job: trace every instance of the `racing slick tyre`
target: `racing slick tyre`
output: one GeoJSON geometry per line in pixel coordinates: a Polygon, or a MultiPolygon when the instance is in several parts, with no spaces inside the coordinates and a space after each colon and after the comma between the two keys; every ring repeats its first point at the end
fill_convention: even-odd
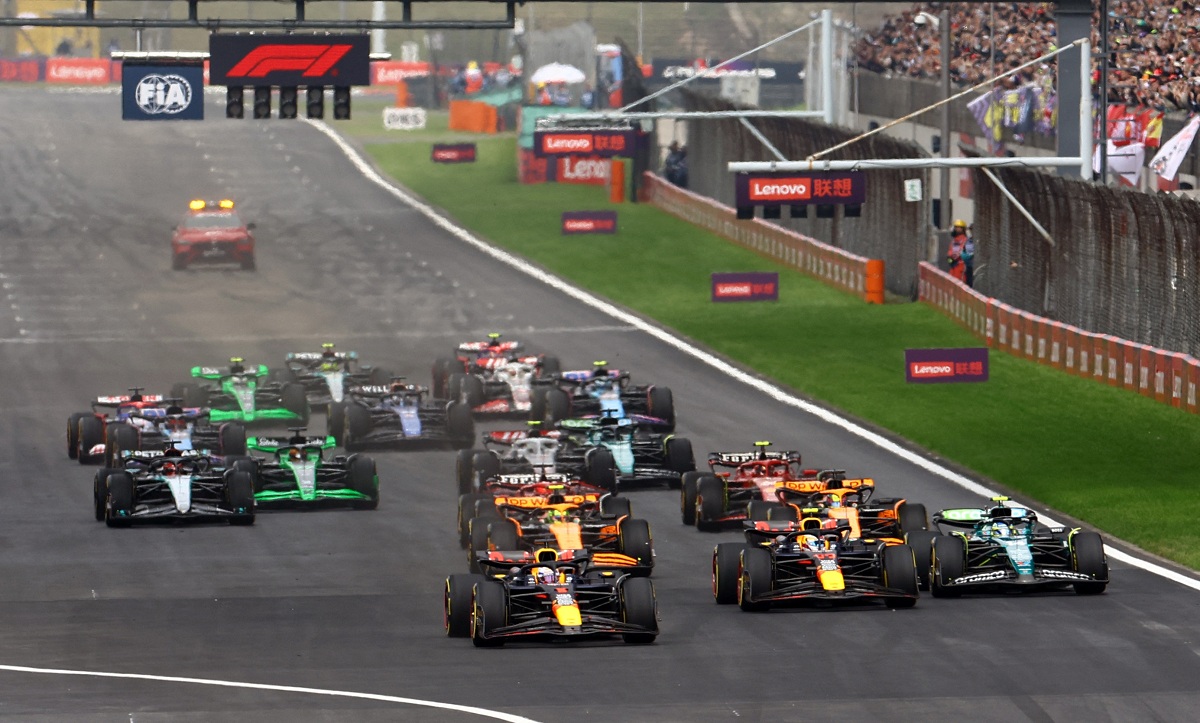
{"type": "Polygon", "coordinates": [[[1093,595],[1103,593],[1106,589],[1108,574],[1108,569],[1102,540],[1099,534],[1094,532],[1077,532],[1072,539],[1072,557],[1074,571],[1096,578],[1096,582],[1078,582],[1072,584],[1077,595],[1093,595]]]}
{"type": "Polygon", "coordinates": [[[961,596],[962,590],[949,586],[950,581],[963,576],[965,567],[966,546],[961,538],[954,536],[940,535],[932,542],[932,556],[930,578],[930,590],[935,598],[952,598],[961,596]]]}
{"type": "Polygon", "coordinates": [[[463,385],[467,374],[460,372],[450,373],[447,379],[446,388],[446,398],[451,401],[462,401],[463,385]]]}
{"type": "Polygon", "coordinates": [[[716,604],[732,604],[736,602],[742,551],[748,547],[747,543],[735,542],[717,543],[714,549],[712,560],[712,589],[716,604]]]}
{"type": "Polygon", "coordinates": [[[122,422],[112,422],[105,428],[105,448],[103,462],[105,467],[117,467],[123,451],[136,451],[140,449],[140,436],[137,430],[132,425],[122,422]]]}
{"type": "Polygon", "coordinates": [[[345,413],[345,421],[343,433],[343,446],[348,450],[354,447],[361,446],[372,430],[372,424],[369,410],[358,404],[351,403],[346,406],[345,413]]]}
{"type": "Polygon", "coordinates": [[[910,608],[916,604],[919,585],[913,551],[908,545],[887,545],[882,549],[880,559],[880,583],[887,588],[905,593],[912,597],[894,598],[885,598],[885,604],[892,609],[910,608]]]}
{"type": "Polygon", "coordinates": [[[611,451],[603,447],[597,447],[586,451],[584,462],[584,481],[593,486],[607,491],[616,494],[617,488],[616,463],[611,451]]]}
{"type": "Polygon", "coordinates": [[[95,447],[105,443],[105,423],[94,415],[85,415],[79,422],[78,440],[79,450],[76,456],[80,464],[93,464],[103,459],[103,455],[92,455],[91,450],[95,447]]]}
{"type": "Polygon", "coordinates": [[[919,530],[906,533],[905,538],[906,542],[913,550],[918,579],[919,589],[924,590],[929,590],[930,584],[930,572],[932,564],[932,548],[935,539],[939,536],[937,532],[926,530],[919,530]]]}
{"type": "Polygon", "coordinates": [[[550,355],[545,355],[540,359],[538,377],[544,379],[550,379],[558,376],[562,370],[561,363],[558,357],[550,355]]]}
{"type": "Polygon", "coordinates": [[[224,491],[227,504],[233,513],[229,520],[231,525],[252,525],[255,520],[255,503],[253,479],[247,471],[234,469],[228,473],[225,478],[224,491]]]}
{"type": "MultiPolygon", "coordinates": [[[[696,470],[695,460],[692,445],[689,439],[680,437],[669,437],[664,444],[667,467],[671,470],[680,474],[696,470]]],[[[680,485],[680,479],[672,477],[668,482],[668,487],[672,489],[678,489],[680,485]]]]}
{"type": "Polygon", "coordinates": [[[300,426],[307,425],[310,417],[310,409],[305,388],[300,383],[288,383],[283,385],[281,396],[282,406],[286,409],[299,417],[300,426]]]}
{"type": "Polygon", "coordinates": [[[349,459],[347,475],[348,483],[352,490],[365,496],[365,499],[352,500],[350,506],[357,510],[370,510],[377,509],[379,502],[379,489],[376,463],[372,457],[365,455],[354,455],[349,459]]]}
{"type": "Polygon", "coordinates": [[[345,434],[345,426],[347,402],[331,402],[327,408],[326,422],[327,426],[327,435],[334,438],[335,444],[342,446],[345,434]]]}
{"type": "Polygon", "coordinates": [[[906,502],[901,503],[897,511],[897,517],[901,533],[906,533],[928,529],[928,519],[925,504],[906,502]]]}
{"type": "Polygon", "coordinates": [[[680,501],[682,525],[694,526],[696,522],[697,481],[704,473],[697,471],[683,473],[680,482],[680,501]]]}
{"type": "Polygon", "coordinates": [[[477,491],[482,488],[484,482],[501,474],[501,461],[495,453],[488,451],[474,452],[473,463],[473,473],[470,482],[472,487],[470,491],[477,491]]]}
{"type": "Polygon", "coordinates": [[[543,423],[547,415],[546,396],[549,390],[544,387],[535,385],[531,390],[529,422],[543,423]]]}
{"type": "Polygon", "coordinates": [[[94,511],[96,521],[104,521],[108,495],[108,479],[112,474],[122,471],[118,469],[108,468],[103,468],[98,470],[94,477],[94,511]]]}
{"type": "Polygon", "coordinates": [[[446,408],[447,432],[453,449],[468,449],[472,447],[475,435],[473,418],[471,412],[471,407],[461,402],[451,401],[446,408]]]}
{"type": "Polygon", "coordinates": [[[472,375],[468,375],[463,379],[461,388],[463,400],[472,410],[485,402],[484,387],[482,380],[478,376],[472,375]]]}
{"type": "Polygon", "coordinates": [[[374,366],[370,370],[368,377],[370,385],[388,385],[392,380],[395,375],[390,369],[378,366],[374,366]]]}
{"type": "Polygon", "coordinates": [[[626,517],[618,523],[618,552],[638,560],[638,566],[648,569],[635,571],[631,574],[640,577],[650,576],[654,561],[652,537],[648,521],[626,517]]]}
{"type": "Polygon", "coordinates": [[[258,464],[252,456],[246,455],[232,455],[225,458],[225,468],[229,471],[243,471],[251,476],[253,488],[256,493],[262,491],[263,485],[263,481],[259,473],[258,464]]]}
{"type": "Polygon", "coordinates": [[[769,551],[763,548],[747,546],[741,553],[740,572],[738,587],[737,602],[741,610],[749,612],[761,612],[769,609],[770,603],[755,599],[769,593],[772,588],[771,556],[769,551]]]}
{"type": "Polygon", "coordinates": [[[250,255],[241,261],[241,269],[243,270],[252,271],[256,270],[256,261],[254,255],[250,255]]]}
{"type": "Polygon", "coordinates": [[[561,389],[555,388],[547,391],[545,396],[546,414],[550,422],[556,423],[571,416],[571,401],[567,392],[561,389]]]}
{"type": "Polygon", "coordinates": [[[433,363],[432,370],[432,382],[430,394],[433,398],[442,399],[447,398],[448,389],[447,384],[450,374],[455,370],[461,370],[463,365],[455,359],[445,358],[439,358],[433,363]]]}
{"type": "Polygon", "coordinates": [[[188,264],[187,262],[187,254],[173,254],[172,263],[172,270],[186,270],[188,264]]]}
{"type": "Polygon", "coordinates": [[[248,454],[246,427],[240,422],[228,422],[221,425],[219,429],[220,448],[222,456],[243,456],[248,454]]]}
{"type": "Polygon", "coordinates": [[[519,537],[516,526],[507,519],[492,521],[487,527],[487,549],[509,552],[520,550],[519,537]]]}
{"type": "Polygon", "coordinates": [[[476,553],[488,551],[488,526],[494,518],[475,517],[468,521],[468,539],[467,552],[470,572],[481,573],[481,569],[476,558],[476,553]]]}
{"type": "Polygon", "coordinates": [[[489,639],[485,637],[489,632],[507,624],[507,608],[504,585],[499,582],[486,580],[475,584],[473,598],[473,607],[471,623],[471,635],[473,644],[477,647],[498,647],[504,644],[504,639],[489,639]]]}
{"type": "Polygon", "coordinates": [[[767,510],[767,521],[778,521],[799,522],[799,511],[793,504],[780,504],[767,510]]]}
{"type": "Polygon", "coordinates": [[[612,494],[601,496],[600,503],[600,512],[602,517],[612,517],[619,518],[631,516],[631,504],[629,499],[624,497],[619,497],[612,494]]]}
{"type": "Polygon", "coordinates": [[[488,581],[485,576],[477,574],[451,574],[446,580],[444,595],[444,624],[447,637],[460,638],[469,637],[471,632],[471,615],[473,588],[475,584],[488,581]]]}
{"type": "Polygon", "coordinates": [[[74,413],[68,418],[67,433],[67,451],[69,459],[77,459],[79,451],[80,421],[85,417],[90,416],[89,413],[74,413]]]}
{"type": "Polygon", "coordinates": [[[646,628],[647,632],[631,632],[622,634],[623,641],[628,644],[649,644],[654,642],[658,630],[656,600],[653,584],[648,578],[625,578],[621,586],[620,593],[622,621],[628,624],[646,628]]]}
{"type": "Polygon", "coordinates": [[[463,449],[456,452],[455,465],[455,473],[459,495],[464,495],[469,494],[474,491],[474,461],[476,454],[475,450],[467,449],[463,449]]]}
{"type": "Polygon", "coordinates": [[[297,376],[293,369],[285,364],[285,365],[270,370],[268,377],[269,382],[277,383],[281,385],[297,381],[297,376]]]}
{"type": "Polygon", "coordinates": [[[726,492],[723,481],[714,475],[706,474],[700,477],[697,482],[697,497],[695,519],[695,526],[702,531],[713,531],[719,529],[720,519],[725,516],[726,492]]]}
{"type": "Polygon", "coordinates": [[[171,397],[179,400],[179,405],[186,408],[197,407],[208,407],[208,395],[206,390],[198,384],[186,382],[173,385],[171,391],[171,397]]]}
{"type": "Polygon", "coordinates": [[[459,496],[458,503],[457,527],[459,536],[460,547],[464,549],[468,547],[470,540],[469,524],[472,518],[478,516],[475,510],[477,500],[488,499],[490,497],[479,494],[466,494],[459,496]]]}
{"type": "Polygon", "coordinates": [[[665,420],[669,431],[673,431],[675,427],[675,412],[672,391],[667,387],[652,386],[648,392],[648,406],[649,416],[655,417],[665,420]]]}
{"type": "Polygon", "coordinates": [[[748,504],[746,509],[747,519],[751,521],[766,521],[771,519],[771,512],[782,509],[783,505],[781,503],[762,500],[751,500],[748,504]]]}
{"type": "Polygon", "coordinates": [[[123,471],[115,471],[107,477],[107,492],[104,519],[108,527],[129,527],[132,523],[132,515],[135,502],[135,485],[131,476],[123,471]]]}

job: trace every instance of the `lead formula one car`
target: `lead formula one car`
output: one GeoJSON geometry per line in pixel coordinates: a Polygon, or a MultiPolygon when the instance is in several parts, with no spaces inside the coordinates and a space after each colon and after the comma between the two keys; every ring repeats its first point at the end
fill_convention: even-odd
{"type": "Polygon", "coordinates": [[[252,457],[256,505],[262,509],[340,506],[364,510],[377,508],[379,500],[379,485],[375,462],[368,455],[335,456],[326,454],[336,446],[333,438],[326,436],[303,436],[303,428],[292,428],[293,435],[287,438],[252,437],[247,441],[250,450],[267,453],[270,457],[252,457]]]}
{"type": "Polygon", "coordinates": [[[1005,497],[995,497],[987,507],[946,509],[934,514],[932,520],[936,531],[917,550],[917,562],[928,569],[929,584],[934,597],[958,597],[964,593],[1051,590],[1071,587],[1079,595],[1103,594],[1109,581],[1109,571],[1103,543],[1099,534],[1075,528],[1041,526],[1034,511],[1012,503],[1005,497]]]}
{"type": "Polygon", "coordinates": [[[626,644],[653,644],[659,632],[656,597],[652,580],[632,576],[594,563],[585,553],[565,552],[561,556],[546,550],[536,560],[500,560],[487,562],[485,573],[450,575],[446,581],[444,591],[444,625],[448,637],[470,637],[476,647],[500,646],[509,641],[566,640],[619,635],[626,644]]]}
{"type": "Polygon", "coordinates": [[[126,527],[138,522],[158,521],[211,520],[226,521],[235,525],[251,525],[255,518],[255,503],[251,473],[243,467],[224,465],[223,461],[198,452],[171,448],[164,451],[123,451],[119,467],[100,469],[94,477],[95,518],[111,527],[126,527]]]}
{"type": "Polygon", "coordinates": [[[392,377],[392,372],[382,367],[362,364],[356,351],[345,352],[337,351],[333,343],[324,343],[321,352],[292,352],[287,354],[282,366],[272,371],[272,378],[281,384],[298,383],[304,387],[310,406],[315,409],[326,410],[330,403],[344,401],[346,390],[356,386],[388,384],[392,377]]]}

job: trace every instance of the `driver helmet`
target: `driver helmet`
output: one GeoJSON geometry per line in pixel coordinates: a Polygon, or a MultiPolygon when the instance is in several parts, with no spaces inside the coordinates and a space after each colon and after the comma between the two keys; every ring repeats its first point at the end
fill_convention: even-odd
{"type": "Polygon", "coordinates": [[[340,370],[341,365],[338,359],[332,343],[327,343],[322,345],[321,363],[320,370],[328,372],[340,370]]]}
{"type": "Polygon", "coordinates": [[[401,394],[412,389],[412,386],[402,379],[395,379],[390,386],[390,392],[394,394],[401,394]]]}
{"type": "Polygon", "coordinates": [[[233,374],[241,374],[245,372],[244,359],[240,357],[232,357],[230,360],[230,372],[233,374]]]}
{"type": "Polygon", "coordinates": [[[545,522],[550,523],[558,523],[567,521],[567,515],[565,511],[557,508],[550,508],[545,514],[545,522]]]}
{"type": "Polygon", "coordinates": [[[609,376],[607,365],[607,362],[603,361],[596,361],[594,365],[592,376],[595,378],[603,378],[609,376]]]}
{"type": "Polygon", "coordinates": [[[998,536],[1002,537],[1011,535],[1011,526],[1004,522],[993,522],[989,528],[989,533],[994,536],[998,536]]]}
{"type": "Polygon", "coordinates": [[[162,464],[160,471],[163,476],[174,476],[180,473],[177,464],[172,461],[167,461],[162,464]]]}
{"type": "Polygon", "coordinates": [[[303,456],[302,450],[294,447],[289,450],[288,455],[291,460],[302,460],[303,456]]]}
{"type": "Polygon", "coordinates": [[[166,418],[166,426],[169,430],[176,431],[182,431],[187,429],[187,419],[182,416],[171,415],[166,418]]]}
{"type": "Polygon", "coordinates": [[[545,584],[553,584],[557,582],[557,577],[553,568],[547,567],[539,567],[535,569],[534,574],[535,579],[538,583],[545,584]]]}
{"type": "Polygon", "coordinates": [[[807,534],[801,537],[799,541],[804,549],[815,551],[820,551],[825,549],[823,541],[817,535],[807,534]]]}

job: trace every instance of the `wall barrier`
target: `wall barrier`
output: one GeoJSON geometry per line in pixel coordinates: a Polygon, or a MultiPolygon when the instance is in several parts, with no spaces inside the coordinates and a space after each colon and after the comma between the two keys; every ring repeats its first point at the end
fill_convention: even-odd
{"type": "Polygon", "coordinates": [[[868,293],[868,266],[873,277],[883,277],[882,261],[868,259],[762,220],[737,220],[735,210],[708,198],[675,186],[654,173],[647,172],[642,175],[641,199],[675,216],[839,288],[852,292],[872,303],[883,303],[882,290],[876,283],[868,293]]]}
{"type": "Polygon", "coordinates": [[[452,130],[493,134],[498,132],[499,128],[497,110],[495,106],[480,101],[460,100],[450,100],[448,128],[452,130]]]}
{"type": "Polygon", "coordinates": [[[986,342],[987,346],[1024,358],[1050,365],[1065,372],[1137,393],[1192,413],[1200,413],[1197,397],[1200,384],[1200,360],[1185,354],[1166,351],[1112,336],[1088,332],[1073,326],[1036,316],[980,294],[927,262],[920,262],[918,299],[936,307],[986,342]]]}

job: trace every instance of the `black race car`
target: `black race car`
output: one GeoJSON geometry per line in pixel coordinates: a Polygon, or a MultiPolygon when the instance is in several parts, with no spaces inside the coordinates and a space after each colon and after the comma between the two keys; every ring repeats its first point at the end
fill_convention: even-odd
{"type": "Polygon", "coordinates": [[[155,521],[179,521],[195,519],[223,520],[235,525],[250,525],[255,521],[255,503],[252,475],[247,467],[234,463],[227,466],[223,460],[197,452],[169,448],[163,451],[123,451],[119,467],[106,467],[97,472],[94,479],[94,506],[96,519],[112,527],[128,527],[136,522],[155,521]]]}
{"type": "Polygon", "coordinates": [[[286,438],[251,437],[247,443],[251,450],[268,453],[270,457],[253,457],[253,473],[256,504],[261,509],[347,506],[353,509],[376,509],[379,501],[379,484],[374,460],[367,455],[335,456],[325,454],[336,446],[331,436],[305,437],[302,428],[292,428],[293,436],[286,438]]]}
{"type": "Polygon", "coordinates": [[[348,450],[377,446],[449,446],[455,449],[464,449],[472,446],[475,436],[475,430],[470,408],[463,402],[428,399],[428,389],[398,381],[388,385],[369,385],[351,388],[345,401],[331,403],[329,414],[329,433],[348,450]]]}
{"type": "Polygon", "coordinates": [[[591,370],[575,370],[561,373],[554,380],[555,388],[534,397],[530,419],[545,420],[555,423],[565,419],[587,417],[606,417],[629,418],[644,426],[652,426],[662,431],[673,431],[676,423],[672,391],[668,387],[653,385],[637,385],[632,383],[628,372],[609,368],[605,361],[596,361],[591,370]]]}
{"type": "Polygon", "coordinates": [[[330,403],[344,401],[346,390],[356,386],[388,384],[392,378],[392,372],[382,367],[362,364],[359,360],[358,353],[353,351],[346,352],[336,351],[333,343],[323,343],[321,352],[292,352],[287,354],[283,365],[271,371],[272,380],[282,384],[298,383],[304,387],[310,405],[316,410],[326,410],[330,403]]]}

